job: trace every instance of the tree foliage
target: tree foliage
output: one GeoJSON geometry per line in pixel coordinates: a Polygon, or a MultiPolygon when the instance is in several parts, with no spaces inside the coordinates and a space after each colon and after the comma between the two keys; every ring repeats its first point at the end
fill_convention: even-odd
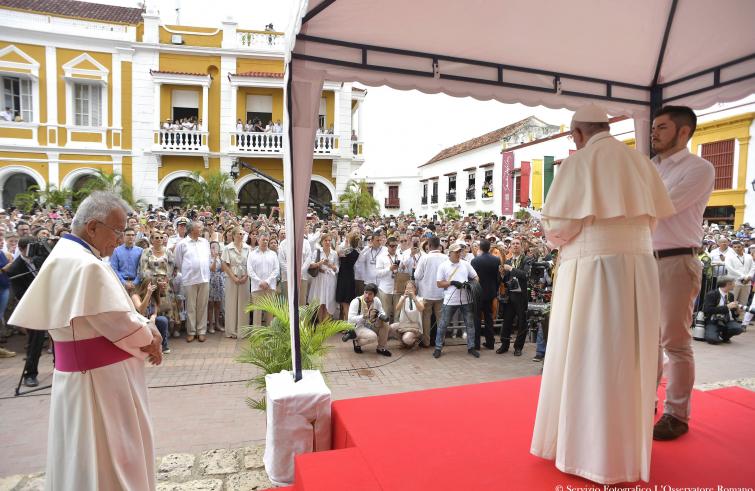
{"type": "MultiPolygon", "coordinates": [[[[247,312],[257,310],[271,314],[272,320],[269,326],[247,326],[242,331],[248,338],[247,345],[237,359],[238,362],[251,364],[262,370],[248,384],[264,394],[265,386],[265,375],[292,369],[290,322],[288,303],[285,297],[278,295],[272,295],[261,298],[247,307],[247,312]]],[[[321,369],[321,362],[328,350],[327,339],[340,332],[354,328],[351,324],[344,321],[330,319],[315,325],[318,304],[299,306],[299,326],[302,369],[321,369]]],[[[247,403],[254,409],[265,410],[265,396],[258,399],[247,398],[247,403]]]]}
{"type": "Polygon", "coordinates": [[[46,189],[41,189],[36,185],[31,185],[26,192],[19,193],[14,197],[13,205],[21,210],[25,213],[31,213],[35,205],[45,208],[55,208],[70,204],[73,196],[73,192],[69,190],[62,190],[58,189],[53,185],[48,185],[46,189]]]}
{"type": "Polygon", "coordinates": [[[232,211],[236,209],[236,194],[233,183],[233,180],[228,173],[212,172],[204,179],[200,173],[196,171],[191,174],[191,179],[187,179],[182,182],[180,186],[180,192],[185,204],[189,206],[208,207],[215,209],[221,207],[232,211]]]}
{"type": "Polygon", "coordinates": [[[135,200],[132,186],[124,180],[122,174],[98,170],[95,174],[91,175],[81,190],[74,194],[73,199],[75,207],[89,195],[94,191],[104,191],[113,193],[119,196],[131,206],[136,209],[145,208],[147,204],[142,200],[135,200]]]}
{"type": "Polygon", "coordinates": [[[456,220],[460,219],[461,215],[459,209],[452,207],[445,207],[437,212],[439,217],[444,220],[456,220]]]}
{"type": "Polygon", "coordinates": [[[347,215],[350,217],[368,217],[380,214],[380,207],[379,202],[370,194],[367,182],[364,180],[359,181],[349,180],[346,185],[346,189],[339,199],[338,211],[342,215],[347,215]]]}

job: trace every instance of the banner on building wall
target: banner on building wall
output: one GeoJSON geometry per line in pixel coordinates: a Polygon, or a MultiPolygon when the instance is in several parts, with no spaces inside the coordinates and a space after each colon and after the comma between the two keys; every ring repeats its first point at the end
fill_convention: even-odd
{"type": "Polygon", "coordinates": [[[530,162],[526,161],[522,161],[520,169],[521,185],[519,200],[520,206],[524,207],[528,206],[529,199],[530,167],[530,162]]]}
{"type": "Polygon", "coordinates": [[[531,187],[532,187],[531,200],[532,207],[537,210],[542,208],[543,196],[543,159],[533,159],[532,162],[531,187]]]}
{"type": "Polygon", "coordinates": [[[554,156],[544,156],[543,161],[543,199],[546,200],[554,177],[554,156]]]}
{"type": "Polygon", "coordinates": [[[505,216],[513,214],[514,195],[513,182],[514,158],[514,153],[509,151],[502,153],[502,204],[501,214],[505,216]]]}

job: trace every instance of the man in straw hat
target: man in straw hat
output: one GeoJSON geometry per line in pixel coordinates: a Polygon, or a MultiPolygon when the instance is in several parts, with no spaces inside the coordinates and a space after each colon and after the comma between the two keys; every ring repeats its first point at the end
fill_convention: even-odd
{"type": "Polygon", "coordinates": [[[659,281],[651,234],[657,219],[673,214],[674,209],[662,180],[649,159],[611,136],[606,111],[599,106],[592,104],[579,108],[573,116],[571,130],[578,151],[563,161],[542,211],[543,226],[549,242],[560,249],[560,266],[555,285],[551,316],[548,355],[545,361],[531,451],[534,455],[555,460],[559,470],[605,484],[648,480],[652,440],[660,316],[659,281]]]}

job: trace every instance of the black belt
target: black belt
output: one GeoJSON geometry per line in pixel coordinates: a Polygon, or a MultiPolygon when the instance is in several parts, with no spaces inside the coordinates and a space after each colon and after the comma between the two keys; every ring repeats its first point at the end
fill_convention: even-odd
{"type": "Polygon", "coordinates": [[[652,253],[657,258],[655,259],[660,259],[668,257],[684,255],[695,255],[695,248],[676,248],[672,249],[657,250],[652,253]]]}

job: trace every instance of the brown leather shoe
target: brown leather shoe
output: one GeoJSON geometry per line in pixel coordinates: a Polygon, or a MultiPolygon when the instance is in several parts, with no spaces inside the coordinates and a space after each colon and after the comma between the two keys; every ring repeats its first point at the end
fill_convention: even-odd
{"type": "Polygon", "coordinates": [[[201,343],[206,341],[206,337],[203,335],[199,335],[198,337],[198,341],[201,342],[201,343]]]}
{"type": "Polygon", "coordinates": [[[195,336],[194,335],[190,335],[186,337],[186,341],[189,343],[193,342],[195,340],[195,336]]]}
{"type": "Polygon", "coordinates": [[[653,431],[653,439],[659,441],[666,441],[673,440],[688,432],[688,424],[668,414],[664,414],[655,425],[653,431]]]}

